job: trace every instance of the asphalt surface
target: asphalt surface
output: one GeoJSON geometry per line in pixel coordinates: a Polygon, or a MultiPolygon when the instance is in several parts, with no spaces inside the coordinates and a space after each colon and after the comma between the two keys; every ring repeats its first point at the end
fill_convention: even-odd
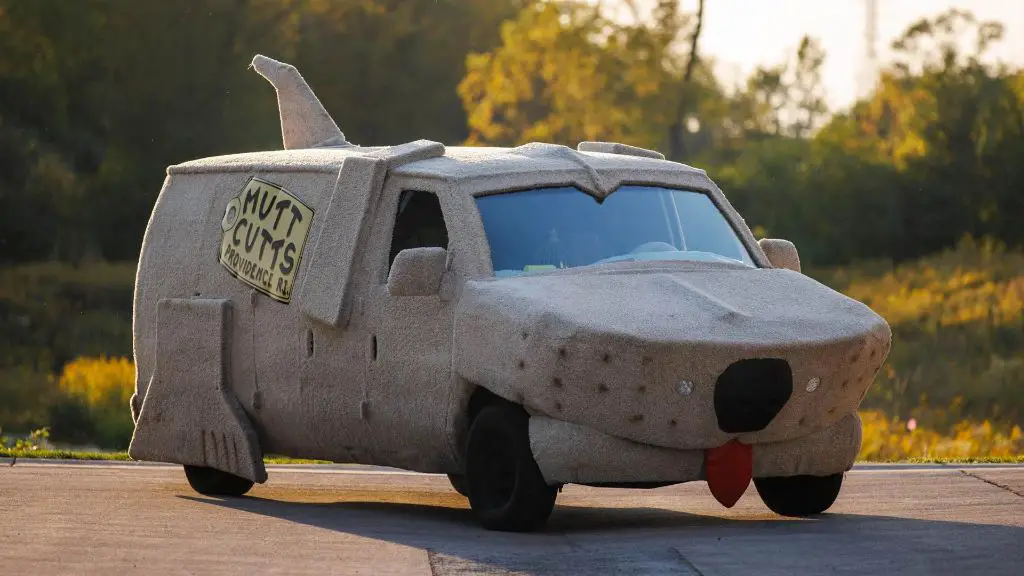
{"type": "Polygon", "coordinates": [[[841,495],[829,513],[813,519],[784,519],[765,509],[752,485],[733,509],[718,506],[703,482],[646,490],[604,489],[566,486],[546,530],[531,535],[487,532],[475,525],[464,499],[449,488],[446,477],[351,467],[269,466],[270,480],[238,499],[208,498],[191,492],[179,467],[131,464],[19,462],[0,462],[0,575],[95,574],[406,574],[439,576],[471,574],[606,575],[611,574],[756,575],[793,574],[1024,574],[1024,466],[865,466],[848,473],[841,495]]]}

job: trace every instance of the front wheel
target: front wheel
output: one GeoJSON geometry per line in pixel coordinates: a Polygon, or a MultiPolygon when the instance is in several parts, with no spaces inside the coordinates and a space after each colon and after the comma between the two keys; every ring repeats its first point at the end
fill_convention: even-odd
{"type": "Polygon", "coordinates": [[[549,519],[559,489],[546,483],[534,459],[529,444],[528,415],[521,406],[503,403],[485,407],[474,419],[469,432],[466,457],[466,475],[471,509],[482,526],[491,530],[525,532],[538,529],[549,519]]]}
{"type": "Polygon", "coordinates": [[[465,497],[469,497],[469,493],[466,476],[461,474],[447,474],[448,478],[452,487],[456,492],[465,497]]]}
{"type": "Polygon", "coordinates": [[[213,468],[185,465],[184,469],[186,477],[191,487],[200,494],[212,496],[241,496],[248,492],[254,485],[253,481],[225,472],[213,468]]]}
{"type": "Polygon", "coordinates": [[[773,511],[780,515],[798,517],[818,514],[828,509],[835,501],[840,491],[843,479],[843,473],[825,476],[802,475],[798,476],[754,478],[754,484],[764,503],[773,511]]]}

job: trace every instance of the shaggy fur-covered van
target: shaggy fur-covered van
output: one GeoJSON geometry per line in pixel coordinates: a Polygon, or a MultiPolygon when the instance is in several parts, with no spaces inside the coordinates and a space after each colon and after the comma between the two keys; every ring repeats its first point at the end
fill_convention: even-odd
{"type": "Polygon", "coordinates": [[[867,307],[803,275],[795,246],[781,239],[757,239],[705,171],[667,160],[659,153],[614,143],[584,142],[575,149],[540,142],[512,148],[452,147],[425,140],[385,148],[351,145],[294,67],[257,55],[252,66],[276,88],[285,150],[206,158],[171,166],[147,227],[138,269],[134,305],[134,349],[138,374],[131,408],[136,426],[129,453],[133,459],[181,463],[193,488],[205,494],[240,495],[267,478],[264,454],[391,466],[449,476],[485,528],[530,531],[544,524],[564,483],[643,488],[702,479],[721,503],[732,507],[752,481],[767,506],[783,515],[816,514],[830,507],[861,446],[858,407],[890,350],[891,332],[885,321],[867,307]]]}

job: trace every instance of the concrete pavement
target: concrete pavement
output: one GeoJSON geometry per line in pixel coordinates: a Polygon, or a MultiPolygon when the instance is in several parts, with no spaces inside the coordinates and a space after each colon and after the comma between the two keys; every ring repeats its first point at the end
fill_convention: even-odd
{"type": "Polygon", "coordinates": [[[0,574],[420,574],[437,576],[471,574],[700,574],[704,576],[743,574],[1024,574],[1024,466],[865,466],[848,473],[841,496],[828,515],[797,521],[776,516],[763,506],[752,485],[733,509],[722,509],[701,482],[649,490],[601,489],[567,485],[544,533],[508,534],[483,531],[472,521],[466,500],[449,488],[446,477],[357,467],[269,466],[270,480],[239,499],[206,498],[190,491],[180,467],[107,463],[48,463],[19,460],[15,466],[0,466],[0,574]]]}

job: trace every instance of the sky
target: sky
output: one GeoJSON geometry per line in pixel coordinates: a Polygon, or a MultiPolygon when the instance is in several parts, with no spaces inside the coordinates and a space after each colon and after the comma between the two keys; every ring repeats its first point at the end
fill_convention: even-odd
{"type": "MultiPolygon", "coordinates": [[[[865,2],[861,0],[705,0],[705,21],[700,43],[701,52],[718,61],[717,71],[722,81],[730,85],[741,81],[758,65],[770,65],[780,63],[795,50],[800,38],[807,33],[820,41],[827,56],[822,71],[830,106],[835,110],[846,107],[856,99],[865,51],[865,2]]],[[[990,50],[991,56],[1024,67],[1024,0],[878,0],[877,49],[879,60],[883,64],[890,59],[889,45],[909,25],[923,17],[931,17],[953,7],[972,12],[980,20],[997,20],[1005,25],[1004,39],[990,50]]],[[[698,0],[680,0],[684,8],[695,12],[698,0]]]]}

